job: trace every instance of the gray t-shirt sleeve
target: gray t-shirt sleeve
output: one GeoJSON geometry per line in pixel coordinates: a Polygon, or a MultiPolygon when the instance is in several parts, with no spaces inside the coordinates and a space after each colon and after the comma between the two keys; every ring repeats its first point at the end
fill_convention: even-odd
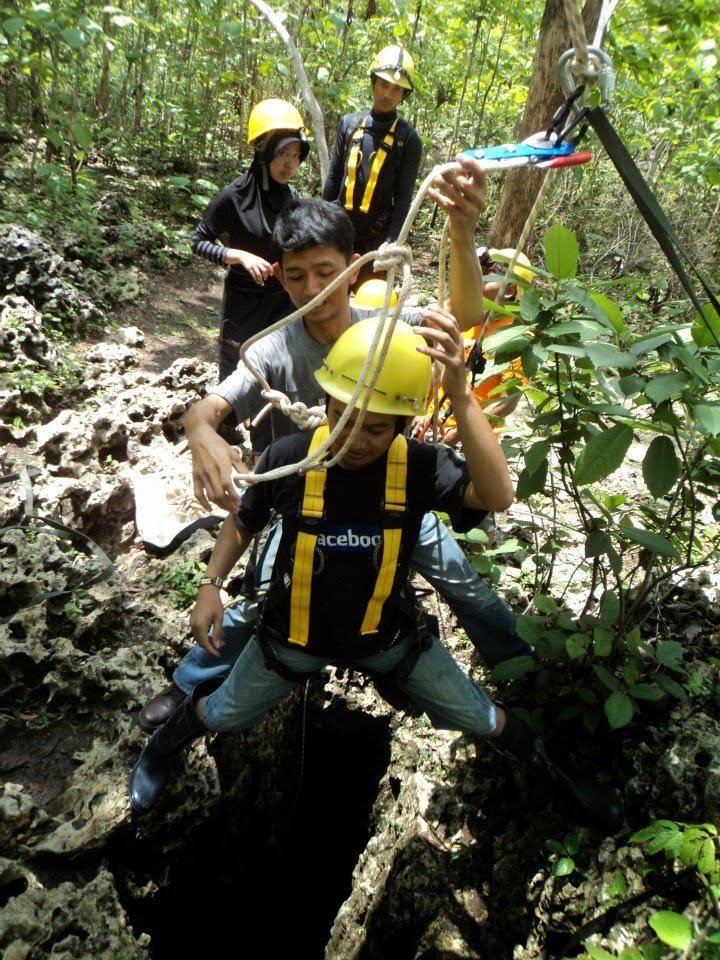
{"type": "Polygon", "coordinates": [[[239,423],[255,416],[260,410],[264,403],[261,393],[262,385],[241,362],[234,372],[208,393],[217,394],[224,399],[232,406],[239,423]]]}
{"type": "MultiPolygon", "coordinates": [[[[323,392],[314,376],[331,346],[320,344],[308,336],[300,319],[270,334],[253,344],[247,352],[247,359],[262,376],[271,390],[282,392],[292,405],[299,401],[309,408],[323,403],[323,392]]],[[[232,406],[240,423],[255,417],[268,402],[262,394],[264,386],[241,360],[236,370],[211,392],[222,397],[232,406]]],[[[297,425],[275,407],[271,414],[273,439],[297,432],[297,425]]]]}

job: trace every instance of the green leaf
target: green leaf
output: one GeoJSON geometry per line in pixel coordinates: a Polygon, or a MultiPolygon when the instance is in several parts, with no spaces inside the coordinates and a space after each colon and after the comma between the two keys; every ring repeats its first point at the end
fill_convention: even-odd
{"type": "Polygon", "coordinates": [[[121,29],[135,24],[135,20],[131,17],[120,13],[116,13],[111,16],[110,21],[113,25],[121,29]]]}
{"type": "Polygon", "coordinates": [[[568,279],[576,276],[579,251],[579,245],[577,239],[573,233],[565,227],[556,223],[545,233],[543,240],[546,267],[556,279],[568,279]]]}
{"type": "Polygon", "coordinates": [[[586,634],[582,633],[574,633],[567,637],[565,644],[565,648],[568,656],[572,659],[586,655],[590,641],[590,637],[586,634]]]}
{"type": "Polygon", "coordinates": [[[585,347],[568,345],[548,344],[548,352],[578,358],[583,358],[587,355],[585,347]]]}
{"type": "Polygon", "coordinates": [[[609,723],[612,729],[617,729],[627,725],[633,717],[634,709],[632,700],[624,691],[616,690],[606,700],[604,706],[604,710],[609,723]]]}
{"type": "Polygon", "coordinates": [[[571,857],[562,857],[553,865],[552,872],[553,876],[559,877],[571,875],[575,869],[575,863],[571,857]]]}
{"type": "Polygon", "coordinates": [[[540,467],[544,464],[547,466],[547,459],[550,448],[550,441],[546,439],[533,443],[524,453],[524,458],[525,466],[529,474],[533,474],[540,467]]]}
{"type": "Polygon", "coordinates": [[[612,652],[613,640],[614,635],[612,631],[605,628],[596,628],[593,632],[593,650],[595,655],[601,657],[606,657],[612,652]]]}
{"type": "Polygon", "coordinates": [[[82,49],[88,42],[88,36],[78,28],[74,27],[61,31],[61,35],[68,45],[72,48],[76,50],[82,49]]]}
{"type": "Polygon", "coordinates": [[[663,698],[664,694],[658,687],[647,684],[638,683],[629,687],[628,692],[634,699],[648,701],[657,701],[663,698]]]}
{"type": "Polygon", "coordinates": [[[592,960],[617,960],[616,956],[610,953],[605,950],[590,943],[586,942],[584,946],[587,952],[588,957],[592,960]]]}
{"type": "Polygon", "coordinates": [[[619,692],[620,686],[616,678],[605,667],[595,664],[593,667],[593,671],[600,681],[609,689],[614,692],[619,692]]]}
{"type": "Polygon", "coordinates": [[[234,22],[230,21],[220,24],[220,31],[232,37],[236,37],[242,35],[244,30],[244,25],[240,22],[234,22]]]}
{"type": "Polygon", "coordinates": [[[657,499],[665,495],[674,485],[680,474],[680,463],[673,442],[667,436],[658,436],[653,439],[643,459],[642,468],[643,475],[647,488],[651,495],[657,499]]]}
{"type": "Polygon", "coordinates": [[[635,626],[626,634],[624,639],[626,648],[631,654],[636,651],[641,640],[641,635],[639,627],[635,626]]]}
{"type": "Polygon", "coordinates": [[[22,18],[8,18],[2,22],[2,29],[8,36],[12,37],[24,29],[26,25],[26,21],[22,18]]]}
{"type": "Polygon", "coordinates": [[[534,604],[537,610],[546,614],[554,614],[558,612],[558,607],[556,601],[551,597],[543,594],[539,594],[534,597],[534,604]]]}
{"type": "Polygon", "coordinates": [[[689,385],[689,380],[686,374],[681,372],[676,372],[668,374],[660,374],[648,382],[645,388],[645,393],[652,402],[659,405],[674,396],[678,396],[689,385]]]}
{"type": "Polygon", "coordinates": [[[674,821],[664,820],[658,820],[633,834],[630,839],[633,842],[646,843],[650,841],[657,846],[650,852],[656,853],[663,849],[670,839],[677,836],[680,831],[680,825],[674,821]]]}
{"type": "Polygon", "coordinates": [[[646,384],[646,380],[642,377],[638,375],[628,375],[618,380],[618,385],[623,395],[627,397],[632,397],[644,392],[646,384]]]}
{"type": "Polygon", "coordinates": [[[517,618],[516,628],[520,637],[532,646],[547,632],[547,619],[543,616],[536,616],[524,614],[520,614],[517,618]]]}
{"type": "Polygon", "coordinates": [[[697,862],[697,867],[700,872],[706,874],[711,874],[715,871],[717,864],[717,857],[715,844],[712,839],[707,839],[702,843],[697,862]]]}
{"type": "Polygon", "coordinates": [[[603,595],[600,606],[600,620],[602,625],[606,627],[614,626],[618,621],[620,610],[620,600],[618,594],[608,589],[603,595]]]}
{"type": "Polygon", "coordinates": [[[695,403],[692,408],[695,416],[702,431],[707,435],[714,437],[720,435],[720,404],[707,402],[695,403]]]}
{"type": "Polygon", "coordinates": [[[612,548],[612,541],[609,535],[605,531],[597,530],[593,530],[588,536],[585,543],[585,558],[592,558],[607,555],[612,548]]]}
{"type": "Polygon", "coordinates": [[[652,532],[630,526],[622,525],[621,529],[623,534],[629,539],[638,544],[661,556],[665,556],[680,562],[680,554],[671,542],[666,538],[652,532]]]}
{"type": "Polygon", "coordinates": [[[544,492],[548,471],[548,463],[547,458],[541,466],[531,473],[525,468],[519,473],[516,489],[516,496],[518,500],[527,500],[532,494],[544,492]]]}
{"type": "Polygon", "coordinates": [[[671,669],[680,670],[684,653],[683,645],[676,641],[659,641],[656,646],[655,651],[657,660],[665,666],[671,669]]]}
{"type": "Polygon", "coordinates": [[[633,438],[633,432],[631,428],[623,425],[617,425],[593,437],[584,448],[578,457],[575,468],[574,482],[579,486],[590,484],[606,477],[615,471],[622,465],[633,438]]]}
{"type": "Polygon", "coordinates": [[[702,348],[716,346],[720,338],[720,319],[713,305],[709,303],[704,306],[703,311],[707,320],[707,324],[701,315],[697,314],[691,331],[693,340],[698,347],[702,348]]]}
{"type": "Polygon", "coordinates": [[[491,673],[492,680],[497,682],[514,679],[524,676],[535,669],[535,661],[530,655],[523,655],[503,661],[494,667],[491,673]]]}
{"type": "Polygon", "coordinates": [[[61,149],[64,141],[62,136],[56,129],[48,128],[45,132],[45,136],[56,149],[61,149]]]}
{"type": "Polygon", "coordinates": [[[692,926],[689,920],[681,915],[672,911],[660,911],[649,918],[649,924],[663,943],[678,950],[687,950],[693,940],[692,926]]]}
{"type": "Polygon", "coordinates": [[[668,693],[679,701],[683,702],[687,701],[687,694],[683,687],[671,677],[664,674],[658,674],[656,678],[656,683],[668,693]]]}
{"type": "Polygon", "coordinates": [[[587,355],[596,368],[600,368],[607,367],[620,369],[625,368],[634,368],[637,364],[637,358],[630,353],[625,351],[621,351],[612,345],[600,342],[586,344],[587,355]]]}
{"type": "Polygon", "coordinates": [[[609,320],[613,328],[618,334],[622,334],[626,330],[625,325],[620,308],[610,299],[599,293],[591,292],[590,295],[592,299],[602,312],[609,320]]]}
{"type": "Polygon", "coordinates": [[[566,855],[567,851],[564,844],[552,838],[548,838],[544,843],[545,847],[552,853],[555,853],[561,856],[566,855]]]}
{"type": "Polygon", "coordinates": [[[91,128],[83,124],[73,124],[72,128],[72,134],[75,142],[79,147],[86,152],[89,150],[92,142],[92,133],[91,128]]]}

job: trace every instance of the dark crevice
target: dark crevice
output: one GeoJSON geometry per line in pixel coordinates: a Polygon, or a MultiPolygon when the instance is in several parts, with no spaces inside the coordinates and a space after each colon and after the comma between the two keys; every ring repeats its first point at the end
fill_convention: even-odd
{"type": "Polygon", "coordinates": [[[239,931],[260,931],[264,956],[292,956],[299,950],[307,960],[321,960],[338,910],[351,891],[352,872],[369,838],[370,814],[390,759],[388,721],[342,707],[343,717],[310,711],[303,751],[280,752],[288,746],[279,742],[277,770],[255,772],[249,742],[227,738],[214,753],[225,795],[217,811],[186,837],[181,850],[172,854],[172,863],[155,848],[147,849],[140,839],[118,841],[112,868],[118,877],[131,874],[135,882],[156,882],[160,887],[151,898],[137,899],[120,882],[121,897],[136,936],[145,931],[151,936],[153,960],[171,960],[197,952],[206,956],[238,941],[239,931]],[[249,763],[253,768],[243,799],[234,792],[232,783],[249,763]],[[267,786],[257,783],[261,775],[267,786]]]}

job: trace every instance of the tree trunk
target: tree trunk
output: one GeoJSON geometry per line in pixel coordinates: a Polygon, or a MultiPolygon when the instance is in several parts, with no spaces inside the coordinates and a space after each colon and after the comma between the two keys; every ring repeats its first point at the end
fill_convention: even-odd
{"type": "MultiPolygon", "coordinates": [[[[563,0],[546,0],[537,47],[535,52],[531,82],[518,138],[521,140],[537,132],[546,130],[555,112],[565,99],[557,72],[557,64],[560,57],[571,45],[563,0]]],[[[522,168],[507,172],[497,211],[493,219],[487,245],[496,248],[510,248],[516,246],[548,172],[522,168]]],[[[591,42],[602,9],[602,0],[587,0],[583,12],[585,28],[591,42]]]]}
{"type": "Polygon", "coordinates": [[[101,67],[101,73],[97,96],[97,121],[100,126],[109,126],[110,78],[110,68],[111,54],[109,45],[115,31],[111,23],[109,13],[105,10],[102,21],[103,37],[101,67]]]}

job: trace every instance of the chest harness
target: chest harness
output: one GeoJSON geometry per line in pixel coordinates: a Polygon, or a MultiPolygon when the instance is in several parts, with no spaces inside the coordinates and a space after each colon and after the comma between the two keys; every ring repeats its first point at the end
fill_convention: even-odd
{"type": "MultiPolygon", "coordinates": [[[[360,212],[368,213],[381,170],[388,155],[394,146],[396,129],[400,118],[396,118],[380,143],[372,159],[368,178],[359,208],[360,212]]],[[[370,114],[367,114],[352,134],[350,141],[350,150],[347,163],[347,174],[344,207],[347,211],[355,210],[354,197],[357,169],[362,163],[362,143],[370,114]]]]}
{"type": "MultiPolygon", "coordinates": [[[[393,441],[388,451],[385,478],[385,493],[382,511],[383,539],[382,559],[374,590],[365,613],[360,632],[364,635],[376,633],[384,604],[390,594],[397,569],[406,504],[407,458],[407,441],[400,433],[393,441]]],[[[304,492],[299,522],[291,586],[289,643],[307,647],[309,630],[313,562],[319,527],[324,514],[324,493],[327,471],[311,470],[305,475],[304,492]]],[[[329,436],[329,428],[326,423],[315,430],[309,448],[311,455],[329,436]]]]}

